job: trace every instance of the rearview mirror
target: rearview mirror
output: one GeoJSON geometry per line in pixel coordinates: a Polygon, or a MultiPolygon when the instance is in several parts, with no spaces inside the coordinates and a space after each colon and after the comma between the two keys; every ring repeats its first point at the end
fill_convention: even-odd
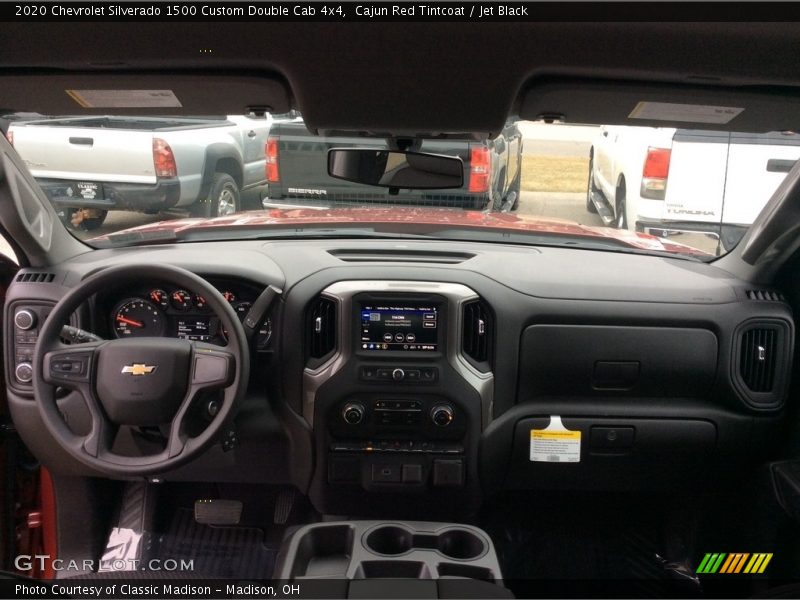
{"type": "Polygon", "coordinates": [[[379,187],[417,189],[443,189],[460,188],[463,184],[463,161],[457,157],[425,153],[352,148],[350,149],[331,149],[328,153],[328,174],[335,178],[379,187]]]}

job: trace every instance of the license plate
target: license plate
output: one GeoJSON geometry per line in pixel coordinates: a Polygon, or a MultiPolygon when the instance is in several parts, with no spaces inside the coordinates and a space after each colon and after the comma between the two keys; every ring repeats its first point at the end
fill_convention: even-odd
{"type": "Polygon", "coordinates": [[[103,198],[103,189],[101,184],[94,182],[78,182],[74,185],[75,191],[75,195],[86,200],[94,200],[103,198]]]}

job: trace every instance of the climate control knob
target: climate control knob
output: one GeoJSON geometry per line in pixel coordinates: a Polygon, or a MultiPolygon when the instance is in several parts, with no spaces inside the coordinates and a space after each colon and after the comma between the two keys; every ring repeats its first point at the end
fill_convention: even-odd
{"type": "Polygon", "coordinates": [[[454,418],[454,413],[453,408],[449,405],[444,404],[434,406],[431,411],[431,418],[434,424],[439,427],[446,427],[450,425],[454,418]]]}
{"type": "Polygon", "coordinates": [[[347,424],[354,425],[358,425],[363,421],[365,414],[364,406],[360,403],[347,403],[342,410],[342,417],[347,424]]]}

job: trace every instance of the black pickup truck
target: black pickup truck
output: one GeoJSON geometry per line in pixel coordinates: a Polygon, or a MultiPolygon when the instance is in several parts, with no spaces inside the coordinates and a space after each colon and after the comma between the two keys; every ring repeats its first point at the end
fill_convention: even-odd
{"type": "Polygon", "coordinates": [[[464,164],[463,185],[460,189],[437,190],[400,190],[398,195],[392,195],[388,189],[344,181],[329,176],[327,169],[327,151],[332,148],[362,148],[389,149],[388,142],[380,139],[356,137],[328,137],[315,135],[308,130],[300,116],[290,119],[276,119],[271,126],[267,148],[267,185],[262,195],[262,204],[265,208],[308,207],[323,207],[374,204],[379,205],[393,204],[460,208],[476,210],[515,210],[519,204],[522,148],[522,136],[514,121],[508,121],[499,136],[492,140],[476,141],[456,139],[425,139],[418,151],[460,157],[464,164]]]}

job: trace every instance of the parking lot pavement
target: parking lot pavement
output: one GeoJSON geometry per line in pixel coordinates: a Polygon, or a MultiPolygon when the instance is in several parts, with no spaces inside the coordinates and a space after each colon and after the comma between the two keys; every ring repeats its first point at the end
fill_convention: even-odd
{"type": "Polygon", "coordinates": [[[586,209],[586,193],[528,192],[522,191],[521,195],[518,213],[528,215],[564,219],[586,225],[597,226],[603,226],[602,221],[598,215],[590,213],[586,209]]]}

